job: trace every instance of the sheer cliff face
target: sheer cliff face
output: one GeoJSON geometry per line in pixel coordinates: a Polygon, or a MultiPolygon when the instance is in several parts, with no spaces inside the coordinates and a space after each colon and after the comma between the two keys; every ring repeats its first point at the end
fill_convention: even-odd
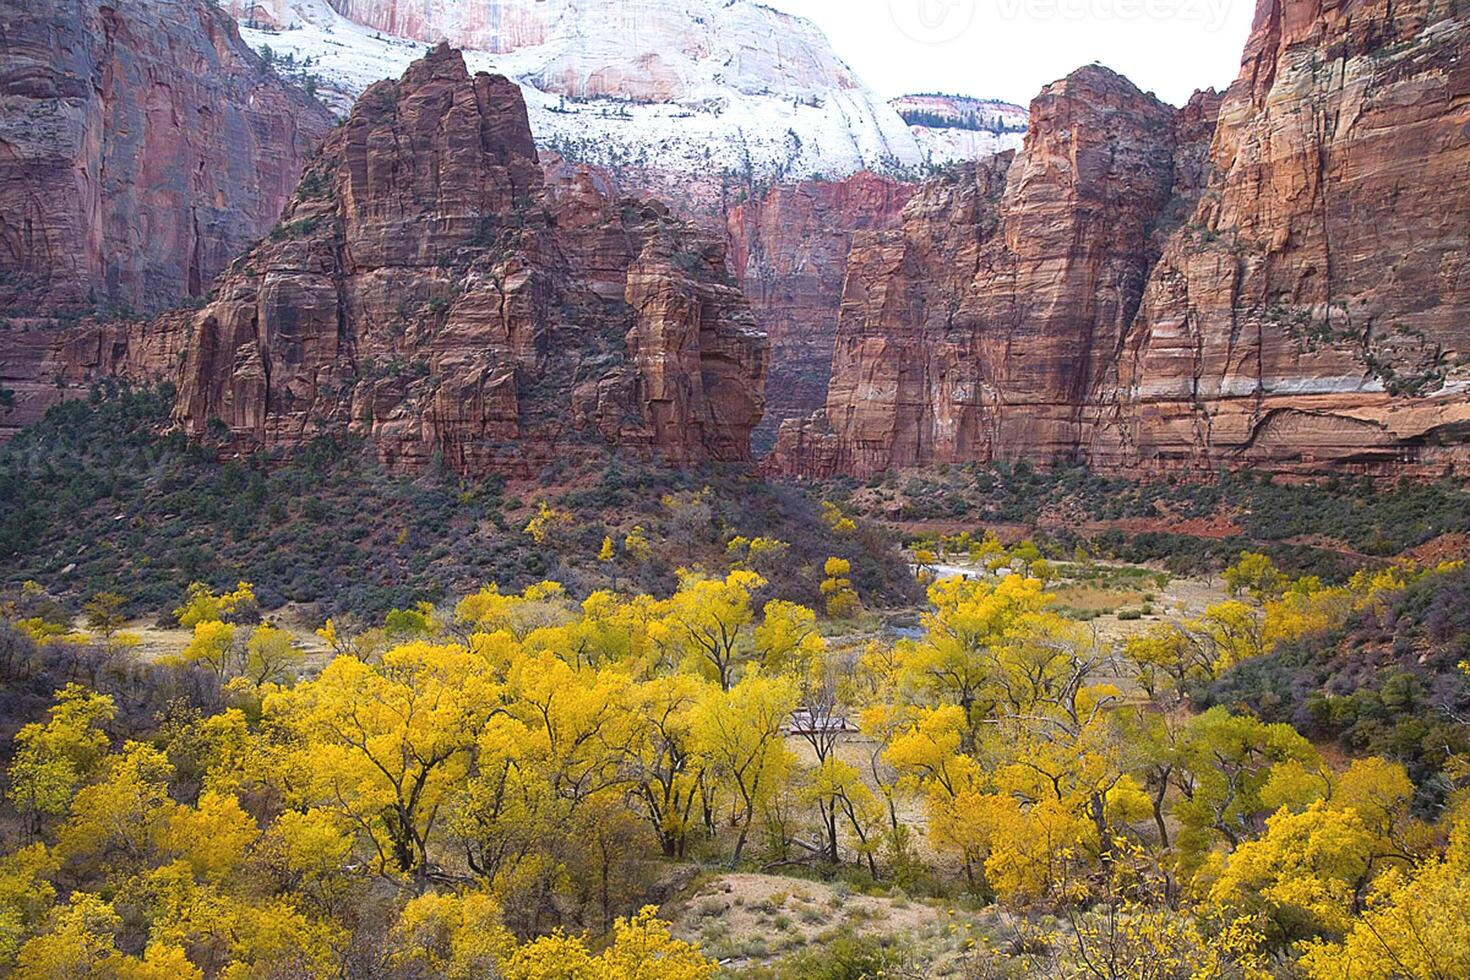
{"type": "Polygon", "coordinates": [[[109,307],[148,313],[205,293],[211,280],[231,259],[273,225],[330,122],[326,110],[274,75],[242,42],[231,19],[208,0],[118,0],[109,3],[50,0],[0,0],[0,270],[0,304],[10,316],[43,315],[109,307]]]}
{"type": "Polygon", "coordinates": [[[757,449],[768,449],[782,420],[804,417],[825,404],[839,311],[853,237],[856,233],[893,227],[916,186],[865,172],[837,181],[808,181],[779,185],[732,208],[726,217],[731,267],[772,345],[765,416],[755,434],[757,449]]]}
{"type": "Polygon", "coordinates": [[[1033,103],[1025,148],[926,184],[904,209],[901,229],[857,236],[849,261],[825,414],[783,427],[772,467],[800,473],[869,475],[890,468],[967,460],[1068,458],[1090,437],[1100,392],[1116,362],[1123,336],[1139,302],[1154,254],[1155,226],[1175,195],[1175,112],[1115,73],[1088,67],[1049,87],[1033,103]]]}
{"type": "Polygon", "coordinates": [[[1033,105],[1029,135],[999,194],[986,194],[985,168],[926,185],[909,205],[901,232],[861,239],[853,247],[825,413],[784,427],[769,466],[784,473],[869,475],[891,466],[992,459],[1079,460],[1103,469],[1154,472],[1245,465],[1302,471],[1470,472],[1470,37],[1470,21],[1445,4],[1378,0],[1262,0],[1239,78],[1222,99],[1204,93],[1175,114],[1116,78],[1089,68],[1050,88],[1033,105]]]}
{"type": "MultiPolygon", "coordinates": [[[[518,88],[501,76],[469,76],[460,55],[442,46],[396,82],[380,83],[366,92],[345,124],[330,134],[275,231],[220,277],[213,302],[195,315],[184,353],[176,418],[194,436],[223,424],[233,445],[244,450],[298,445],[316,435],[351,430],[367,437],[386,466],[412,471],[439,459],[465,473],[525,472],[608,443],[677,463],[748,458],[750,432],[761,414],[767,345],[727,272],[722,243],[673,219],[662,206],[606,197],[591,174],[570,168],[555,187],[546,188],[518,88]]],[[[138,332],[144,344],[165,322],[138,332]]]]}
{"type": "Polygon", "coordinates": [[[1223,101],[1212,156],[1215,177],[1187,226],[1174,235],[1154,273],[1122,358],[1118,422],[1093,449],[1103,463],[1136,460],[1160,469],[1236,462],[1290,468],[1421,467],[1431,472],[1466,468],[1470,458],[1470,67],[1470,21],[1451,5],[1429,2],[1261,0],[1239,77],[1223,101]]]}

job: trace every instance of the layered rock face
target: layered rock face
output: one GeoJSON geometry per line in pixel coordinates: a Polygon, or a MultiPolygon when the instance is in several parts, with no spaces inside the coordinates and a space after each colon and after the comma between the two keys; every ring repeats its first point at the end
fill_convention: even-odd
{"type": "Polygon", "coordinates": [[[825,413],[783,428],[770,467],[792,473],[869,475],[890,467],[973,460],[1083,461],[1104,470],[1135,472],[1195,471],[1246,465],[1301,472],[1352,471],[1436,474],[1470,473],[1470,20],[1454,8],[1431,2],[1261,0],[1239,79],[1223,97],[1202,92],[1176,114],[1093,68],[1051,87],[1033,105],[1027,142],[998,191],[987,167],[926,185],[906,209],[902,231],[857,239],[852,253],[825,413]]]}
{"type": "MultiPolygon", "coordinates": [[[[0,306],[9,317],[70,313],[105,307],[150,313],[203,293],[229,260],[271,228],[330,123],[326,110],[270,71],[242,42],[232,20],[208,0],[0,0],[0,283],[0,306]]],[[[15,368],[13,380],[26,384],[29,368],[15,368]]]]}
{"type": "MultiPolygon", "coordinates": [[[[231,444],[242,451],[299,445],[317,435],[347,431],[364,434],[390,468],[414,470],[439,460],[466,474],[527,472],[611,444],[674,463],[748,459],[750,432],[761,415],[767,346],[726,267],[723,243],[670,217],[663,206],[607,197],[591,174],[569,168],[555,187],[546,187],[518,88],[502,76],[469,75],[460,54],[442,46],[396,81],[379,83],[366,92],[345,124],[330,134],[275,231],[221,276],[212,302],[193,315],[180,373],[176,418],[191,435],[206,435],[222,423],[231,444]]],[[[133,342],[159,347],[152,335],[171,328],[167,318],[139,331],[133,342]]]]}
{"type": "Polygon", "coordinates": [[[930,182],[907,204],[899,230],[857,236],[850,257],[825,413],[783,426],[771,464],[775,469],[811,475],[871,475],[889,468],[969,460],[1070,458],[1090,439],[1101,397],[1155,257],[1154,228],[1176,195],[1176,112],[1108,70],[1089,66],[1046,88],[1032,105],[1025,148],[930,182]]]}
{"type": "Polygon", "coordinates": [[[850,247],[855,233],[892,227],[916,186],[863,172],[838,181],[807,181],[777,186],[732,208],[726,216],[731,266],[761,326],[770,338],[772,352],[765,416],[755,433],[756,449],[768,449],[782,420],[804,417],[824,404],[850,247]]]}
{"type": "Polygon", "coordinates": [[[1215,178],[1186,227],[1173,236],[1153,275],[1121,359],[1117,414],[1091,451],[1103,466],[1139,462],[1160,469],[1243,463],[1289,469],[1470,470],[1470,111],[1470,22],[1462,10],[1436,2],[1261,0],[1240,73],[1223,102],[1212,157],[1215,178]]]}
{"type": "Polygon", "coordinates": [[[6,319],[9,328],[0,333],[0,443],[12,437],[21,429],[40,420],[49,408],[68,398],[85,397],[93,380],[117,375],[145,383],[175,381],[192,326],[192,314],[188,309],[163,314],[144,327],[137,322],[89,318],[70,328],[59,329],[54,321],[34,318],[6,319]]]}

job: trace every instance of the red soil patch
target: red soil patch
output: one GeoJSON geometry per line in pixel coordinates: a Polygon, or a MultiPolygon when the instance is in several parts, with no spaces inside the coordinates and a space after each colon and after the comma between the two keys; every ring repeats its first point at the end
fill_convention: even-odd
{"type": "Polygon", "coordinates": [[[1470,535],[1458,532],[1442,535],[1414,548],[1407,550],[1403,556],[1425,565],[1461,560],[1470,560],[1470,535]]]}
{"type": "Polygon", "coordinates": [[[1183,519],[1164,516],[1142,518],[1127,518],[1111,521],[1088,522],[1083,526],[1087,532],[1092,533],[1115,528],[1134,534],[1152,532],[1171,533],[1201,538],[1220,539],[1244,535],[1244,531],[1229,518],[1222,515],[1213,515],[1209,517],[1183,519]]]}

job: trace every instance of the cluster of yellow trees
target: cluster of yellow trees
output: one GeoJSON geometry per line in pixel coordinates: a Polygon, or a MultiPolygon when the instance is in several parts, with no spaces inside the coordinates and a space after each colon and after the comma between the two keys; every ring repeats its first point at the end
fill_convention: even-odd
{"type": "MultiPolygon", "coordinates": [[[[1187,685],[1295,635],[1337,624],[1423,573],[1397,567],[1335,588],[1287,579],[1261,558],[1248,555],[1227,579],[1245,598],[1216,605],[1196,620],[1161,624],[1115,650],[1100,645],[1090,627],[1059,615],[1037,577],[936,581],[921,639],[828,642],[812,609],[761,598],[761,575],[741,566],[720,577],[686,573],[670,598],[595,593],[578,603],[549,581],[512,595],[489,586],[447,610],[426,606],[392,613],[382,628],[347,637],[331,621],[319,632],[334,656],[306,680],[300,651],[262,626],[242,644],[231,614],[252,604],[245,585],[224,597],[196,588],[179,612],[195,636],[183,658],[218,669],[231,703],[216,714],[167,717],[147,739],[114,742],[112,700],[75,685],[60,691],[48,718],[19,732],[7,790],[29,840],[0,860],[0,962],[21,977],[503,976],[508,978],[706,978],[715,968],[641,903],[671,860],[856,862],[875,878],[951,881],[1017,911],[1067,911],[1078,976],[1266,976],[1284,962],[1316,979],[1470,975],[1470,813],[1461,797],[1434,823],[1412,814],[1413,787],[1401,765],[1372,757],[1334,768],[1295,730],[1217,708],[1196,715],[1187,705],[1187,685]],[[202,652],[218,636],[229,657],[202,652]]],[[[829,598],[849,592],[846,567],[828,563],[829,598]]]]}

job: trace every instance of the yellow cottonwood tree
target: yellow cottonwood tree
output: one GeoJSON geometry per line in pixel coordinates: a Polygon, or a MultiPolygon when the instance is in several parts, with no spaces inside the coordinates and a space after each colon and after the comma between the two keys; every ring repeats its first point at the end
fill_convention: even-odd
{"type": "Polygon", "coordinates": [[[1446,978],[1470,976],[1470,886],[1470,825],[1461,824],[1454,829],[1445,855],[1413,868],[1391,869],[1375,882],[1361,917],[1353,921],[1340,941],[1317,941],[1307,947],[1300,963],[1310,980],[1395,980],[1406,977],[1446,978]]]}
{"type": "Polygon", "coordinates": [[[1261,656],[1267,651],[1263,617],[1258,611],[1239,601],[1228,600],[1207,607],[1197,626],[1213,649],[1212,663],[1217,671],[1246,660],[1261,656]]]}
{"type": "Polygon", "coordinates": [[[678,590],[665,605],[666,612],[656,630],[696,666],[703,666],[725,691],[729,691],[734,681],[738,659],[744,654],[748,639],[746,631],[753,618],[751,594],[767,583],[757,573],[737,569],[721,579],[686,573],[682,575],[678,590]]]}
{"type": "Polygon", "coordinates": [[[1310,769],[1321,769],[1322,759],[1309,742],[1287,724],[1266,724],[1253,717],[1233,714],[1218,706],[1190,719],[1180,735],[1175,753],[1176,764],[1172,778],[1181,792],[1172,810],[1181,824],[1177,841],[1184,852],[1186,866],[1191,866],[1219,839],[1232,850],[1260,829],[1260,819],[1271,810],[1260,797],[1274,767],[1283,763],[1297,763],[1310,769]]]}
{"type": "Polygon", "coordinates": [[[633,562],[640,564],[648,562],[652,556],[652,547],[644,527],[640,525],[635,527],[626,534],[623,541],[624,551],[633,562]]]}
{"type": "Polygon", "coordinates": [[[216,619],[198,621],[193,628],[193,637],[180,655],[181,662],[192,664],[197,664],[211,671],[221,683],[236,666],[239,659],[235,643],[237,630],[234,625],[216,619]]]}
{"type": "Polygon", "coordinates": [[[110,756],[99,780],[77,792],[68,817],[58,835],[57,851],[66,860],[90,859],[103,855],[113,855],[122,866],[136,866],[155,860],[160,854],[160,835],[176,804],[168,797],[168,784],[174,771],[163,753],[145,742],[127,742],[120,754],[110,756]]]}
{"type": "Polygon", "coordinates": [[[499,701],[499,689],[483,668],[483,661],[462,648],[417,642],[388,650],[379,665],[338,657],[315,680],[268,695],[264,703],[266,724],[278,726],[295,738],[294,752],[301,757],[301,771],[311,778],[300,802],[338,810],[376,850],[380,871],[422,875],[426,870],[429,843],[446,797],[466,776],[475,739],[499,701]]]}
{"type": "Polygon", "coordinates": [[[108,739],[102,727],[114,718],[116,710],[113,700],[75,684],[70,684],[55,693],[56,701],[49,711],[47,722],[24,725],[15,736],[16,751],[9,770],[9,799],[26,819],[26,832],[33,836],[40,832],[42,818],[63,815],[77,790],[98,768],[108,748],[108,739]]]}
{"type": "Polygon", "coordinates": [[[1238,561],[1225,569],[1223,575],[1226,584],[1234,594],[1247,593],[1259,603],[1282,594],[1288,584],[1288,579],[1266,554],[1252,552],[1241,552],[1238,561]]]}
{"type": "Polygon", "coordinates": [[[544,501],[539,501],[536,512],[525,526],[524,532],[538,544],[554,543],[558,536],[575,523],[575,517],[567,511],[553,507],[544,501]]]}
{"type": "Polygon", "coordinates": [[[0,971],[14,965],[15,957],[26,937],[39,931],[57,898],[57,891],[51,880],[59,870],[60,860],[42,843],[27,845],[0,857],[0,971]]]}
{"type": "Polygon", "coordinates": [[[272,626],[263,624],[253,630],[247,643],[244,670],[244,676],[257,685],[286,682],[294,679],[305,662],[306,654],[286,631],[272,626]]]}
{"type": "Polygon", "coordinates": [[[737,834],[730,865],[738,865],[756,817],[765,801],[780,790],[794,759],[782,738],[797,700],[796,685],[789,678],[767,675],[754,666],[730,690],[710,691],[694,711],[694,744],[710,775],[731,799],[731,820],[737,834]]]}
{"type": "Polygon", "coordinates": [[[626,764],[632,772],[633,805],[641,811],[652,828],[665,856],[683,858],[692,827],[698,819],[704,781],[703,762],[695,751],[696,708],[708,693],[709,683],[691,675],[683,673],[656,677],[635,686],[628,693],[628,704],[637,720],[630,737],[626,764]]]}
{"type": "Polygon", "coordinates": [[[18,980],[64,980],[88,978],[105,978],[111,980],[202,980],[204,974],[189,962],[180,948],[151,943],[142,959],[127,956],[115,949],[115,935],[122,925],[121,919],[110,904],[95,895],[80,892],[73,895],[68,906],[59,912],[56,923],[50,931],[29,941],[20,949],[13,975],[18,980]]]}
{"type": "Polygon", "coordinates": [[[1028,616],[1042,611],[1052,598],[1043,591],[1040,581],[1011,574],[997,583],[951,577],[936,582],[929,590],[929,598],[936,611],[925,616],[926,636],[920,641],[901,645],[898,654],[900,666],[914,685],[937,700],[960,706],[966,717],[965,748],[974,748],[980,726],[993,709],[988,688],[995,675],[997,649],[1011,640],[1028,616]]]}
{"type": "Polygon", "coordinates": [[[217,595],[207,585],[197,582],[190,585],[185,603],[173,611],[181,626],[188,629],[205,622],[230,621],[235,622],[255,612],[257,602],[252,584],[241,581],[233,591],[217,595]]]}
{"type": "Polygon", "coordinates": [[[851,583],[851,561],[837,557],[829,557],[823,565],[824,578],[820,585],[820,590],[826,601],[826,611],[828,616],[835,619],[848,618],[857,614],[861,608],[858,596],[851,583]]]}
{"type": "Polygon", "coordinates": [[[703,957],[695,946],[671,936],[668,924],[658,919],[656,907],[648,906],[631,918],[618,920],[614,926],[612,944],[598,956],[592,956],[581,939],[558,933],[536,940],[517,949],[502,966],[502,976],[507,980],[686,980],[707,980],[715,975],[716,965],[703,957]]]}
{"type": "Polygon", "coordinates": [[[1334,810],[1318,801],[1299,814],[1282,809],[1268,819],[1265,834],[1259,838],[1243,842],[1226,861],[1217,879],[1208,888],[1208,902],[1235,914],[1262,913],[1268,917],[1281,937],[1292,941],[1329,933],[1340,933],[1350,928],[1359,890],[1367,883],[1375,861],[1374,838],[1354,809],[1334,810]]]}
{"type": "Polygon", "coordinates": [[[446,980],[471,980],[499,975],[498,966],[514,951],[515,940],[500,924],[500,908],[485,894],[446,895],[430,892],[408,901],[399,915],[390,939],[392,947],[391,960],[396,966],[417,969],[446,980]]]}
{"type": "Polygon", "coordinates": [[[762,622],[751,632],[755,647],[765,668],[774,672],[792,671],[798,674],[804,673],[813,658],[822,652],[826,644],[817,629],[815,613],[807,607],[783,600],[771,600],[766,603],[762,612],[762,622]]]}

